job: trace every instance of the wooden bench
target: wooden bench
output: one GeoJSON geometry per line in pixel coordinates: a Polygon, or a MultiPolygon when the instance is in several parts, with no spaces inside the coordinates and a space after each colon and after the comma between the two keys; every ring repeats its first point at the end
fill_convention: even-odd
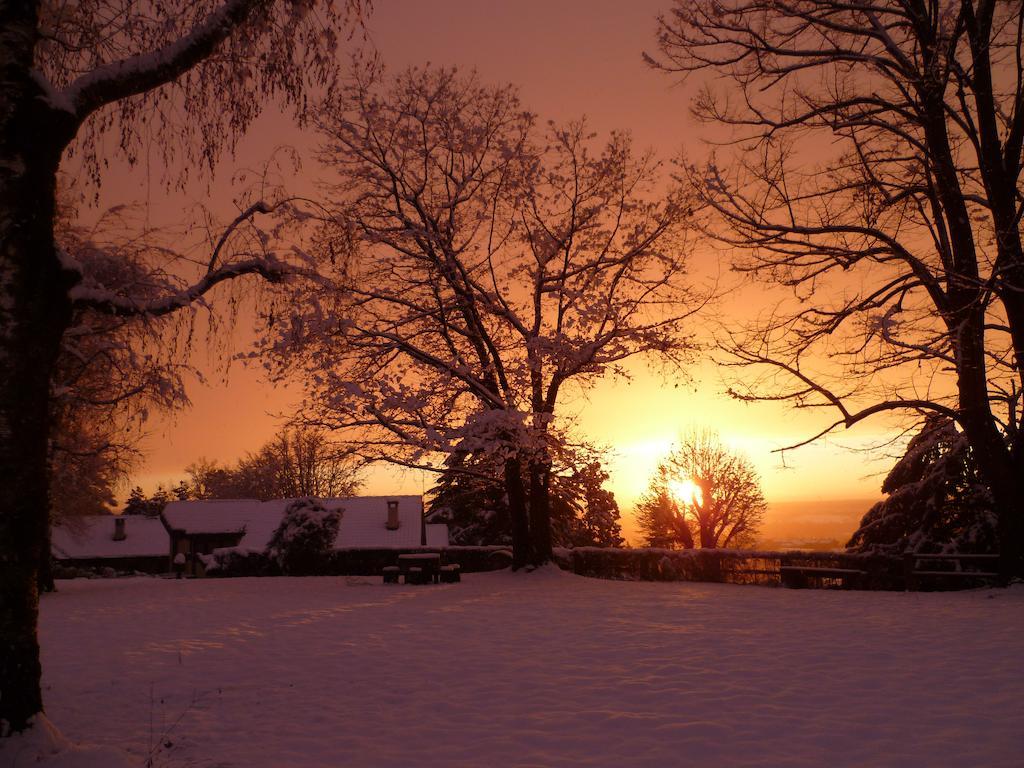
{"type": "Polygon", "coordinates": [[[387,584],[391,583],[398,584],[400,575],[400,568],[397,566],[387,566],[382,569],[383,583],[387,584]]]}
{"type": "Polygon", "coordinates": [[[839,582],[840,587],[846,589],[853,589],[861,586],[867,572],[859,569],[837,568],[794,565],[782,565],[779,570],[782,584],[790,588],[803,588],[808,586],[808,581],[812,579],[821,581],[823,586],[826,580],[833,580],[839,582]]]}
{"type": "Polygon", "coordinates": [[[460,576],[460,564],[451,564],[440,567],[440,581],[443,583],[459,583],[461,579],[460,576]]]}
{"type": "Polygon", "coordinates": [[[999,554],[928,554],[906,553],[904,557],[904,565],[905,585],[907,590],[919,590],[924,582],[936,585],[953,582],[958,582],[962,585],[964,581],[973,579],[980,585],[1000,581],[999,554]],[[939,566],[943,563],[954,563],[954,569],[943,569],[939,566]],[[975,569],[965,570],[965,565],[972,565],[975,569]]]}

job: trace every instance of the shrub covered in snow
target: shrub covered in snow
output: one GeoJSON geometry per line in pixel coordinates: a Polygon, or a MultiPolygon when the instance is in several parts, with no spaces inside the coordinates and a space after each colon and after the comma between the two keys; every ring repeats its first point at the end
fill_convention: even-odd
{"type": "Polygon", "coordinates": [[[280,575],[280,569],[276,560],[270,557],[266,551],[250,550],[242,548],[232,547],[216,549],[209,555],[198,555],[205,567],[205,575],[209,577],[245,577],[276,576],[280,575]]]}
{"type": "Polygon", "coordinates": [[[271,538],[266,553],[275,561],[285,575],[311,575],[323,572],[327,566],[340,525],[341,510],[326,509],[319,500],[311,498],[300,498],[290,503],[284,513],[281,522],[271,538]]]}

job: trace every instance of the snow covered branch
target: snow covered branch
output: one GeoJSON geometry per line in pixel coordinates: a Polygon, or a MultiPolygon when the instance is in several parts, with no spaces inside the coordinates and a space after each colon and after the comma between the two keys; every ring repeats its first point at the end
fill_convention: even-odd
{"type": "Polygon", "coordinates": [[[278,283],[292,272],[286,263],[270,258],[253,258],[223,266],[207,273],[195,283],[170,295],[150,300],[141,300],[82,285],[71,288],[70,295],[75,306],[117,316],[147,315],[153,317],[159,317],[192,305],[218,284],[246,275],[255,274],[272,283],[278,283]]]}
{"type": "Polygon", "coordinates": [[[272,0],[227,0],[187,34],[160,48],[106,64],[78,77],[61,94],[63,102],[70,104],[78,118],[82,120],[95,110],[107,104],[146,92],[173,81],[205,59],[256,11],[272,4],[272,0]]]}

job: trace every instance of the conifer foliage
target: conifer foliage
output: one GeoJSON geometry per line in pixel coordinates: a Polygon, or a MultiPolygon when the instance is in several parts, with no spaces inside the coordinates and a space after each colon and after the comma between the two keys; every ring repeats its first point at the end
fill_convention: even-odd
{"type": "Polygon", "coordinates": [[[867,512],[847,545],[852,551],[887,553],[916,552],[920,553],[939,552],[990,553],[997,550],[997,521],[991,493],[982,481],[968,441],[949,418],[938,416],[927,419],[920,432],[909,443],[906,452],[889,473],[881,488],[888,497],[877,503],[867,512]]]}
{"type": "MultiPolygon", "coordinates": [[[[427,515],[427,522],[448,524],[451,543],[458,545],[496,545],[511,544],[509,505],[500,463],[479,453],[461,452],[452,455],[446,462],[448,468],[431,491],[427,515]]],[[[586,546],[618,547],[624,544],[619,521],[620,513],[614,494],[604,487],[609,477],[598,462],[593,461],[578,469],[560,471],[553,474],[549,491],[553,545],[565,547],[586,546]]]]}

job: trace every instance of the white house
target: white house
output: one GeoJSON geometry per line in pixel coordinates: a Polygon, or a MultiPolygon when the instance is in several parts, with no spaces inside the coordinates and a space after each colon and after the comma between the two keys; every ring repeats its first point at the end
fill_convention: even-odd
{"type": "MultiPolygon", "coordinates": [[[[279,523],[290,499],[262,501],[250,499],[174,501],[167,504],[161,516],[169,536],[169,550],[172,556],[184,554],[192,572],[197,555],[211,553],[215,548],[234,547],[256,551],[264,551],[279,523]]],[[[448,546],[448,530],[446,524],[426,524],[423,517],[423,505],[421,496],[367,496],[326,499],[321,501],[326,507],[342,509],[342,517],[334,546],[335,550],[356,549],[413,549],[419,547],[438,548],[448,546]]]]}

